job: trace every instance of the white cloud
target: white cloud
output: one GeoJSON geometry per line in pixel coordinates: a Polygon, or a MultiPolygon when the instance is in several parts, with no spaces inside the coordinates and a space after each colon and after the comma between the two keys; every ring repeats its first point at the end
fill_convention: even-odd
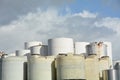
{"type": "MultiPolygon", "coordinates": [[[[108,17],[110,18],[104,17],[106,18],[100,18],[96,13],[92,13],[88,11],[84,11],[79,13],[71,14],[68,15],[68,14],[61,16],[57,10],[47,9],[49,10],[43,11],[38,11],[33,13],[29,13],[26,15],[19,17],[19,19],[15,21],[13,21],[9,24],[8,25],[0,26],[0,45],[1,45],[0,49],[9,52],[23,47],[23,43],[26,41],[37,40],[45,42],[47,42],[47,39],[57,37],[70,37],[75,39],[73,40],[82,41],[89,41],[102,40],[106,40],[114,42],[112,43],[114,44],[118,42],[119,42],[120,38],[118,38],[119,28],[120,19],[118,18],[114,18],[108,17]],[[116,28],[114,27],[112,26],[116,26],[116,28]],[[117,38],[118,40],[115,39],[117,38]]],[[[116,44],[114,50],[114,52],[116,52],[114,56],[118,54],[117,51],[119,51],[120,44],[116,44]]]]}
{"type": "Polygon", "coordinates": [[[15,20],[19,18],[17,17],[20,16],[29,13],[27,12],[32,12],[36,11],[37,8],[42,8],[40,9],[44,10],[48,8],[55,8],[59,9],[59,6],[61,9],[64,5],[72,3],[74,0],[0,0],[0,25],[2,25],[7,24],[11,22],[11,20],[15,20]]]}
{"type": "Polygon", "coordinates": [[[106,27],[111,29],[115,31],[115,33],[116,31],[119,36],[120,34],[120,18],[115,18],[107,17],[105,18],[104,18],[99,21],[95,22],[95,26],[100,27],[106,27]]]}
{"type": "Polygon", "coordinates": [[[83,12],[78,14],[79,13],[73,15],[76,16],[80,16],[84,18],[96,18],[97,17],[97,13],[91,13],[88,11],[84,10],[83,12]]]}

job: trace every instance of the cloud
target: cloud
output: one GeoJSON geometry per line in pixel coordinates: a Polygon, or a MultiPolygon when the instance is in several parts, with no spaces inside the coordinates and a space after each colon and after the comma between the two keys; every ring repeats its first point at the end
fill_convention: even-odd
{"type": "Polygon", "coordinates": [[[83,13],[78,13],[80,14],[76,13],[78,14],[74,14],[74,16],[80,16],[84,18],[96,18],[97,17],[97,13],[93,13],[95,14],[89,12],[89,11],[84,10],[83,13]]]}
{"type": "Polygon", "coordinates": [[[61,7],[66,4],[71,4],[69,3],[73,2],[73,0],[0,0],[0,25],[4,25],[9,23],[13,20],[18,19],[18,16],[24,15],[28,13],[28,12],[32,12],[36,11],[37,8],[43,9],[44,10],[48,8],[48,7],[51,8],[49,7],[54,8],[56,8],[61,7]]]}
{"type": "Polygon", "coordinates": [[[115,18],[107,17],[102,19],[101,20],[101,21],[95,23],[95,26],[100,27],[106,27],[115,31],[115,33],[116,31],[119,36],[120,34],[120,19],[119,18],[115,18]]]}
{"type": "MultiPolygon", "coordinates": [[[[103,28],[107,28],[113,30],[113,32],[117,33],[114,35],[114,36],[110,34],[108,35],[112,36],[106,39],[110,41],[111,41],[113,45],[113,51],[114,59],[120,59],[119,55],[118,57],[119,53],[118,55],[119,51],[119,49],[120,45],[118,44],[120,40],[120,36],[119,38],[120,34],[120,18],[116,18],[106,17],[100,20],[95,22],[94,24],[96,27],[103,28]]],[[[105,32],[107,32],[106,30],[105,32]]]]}
{"type": "Polygon", "coordinates": [[[59,13],[58,10],[54,9],[49,9],[45,11],[43,11],[39,10],[33,13],[34,12],[29,13],[26,15],[19,17],[19,19],[11,22],[11,23],[6,25],[0,26],[0,46],[1,44],[0,50],[4,50],[7,52],[11,52],[17,49],[21,49],[23,47],[23,43],[27,41],[29,41],[38,40],[44,42],[46,45],[49,38],[62,37],[70,37],[74,39],[76,41],[100,41],[104,40],[106,41],[110,41],[114,44],[115,44],[113,49],[114,55],[115,53],[114,58],[119,58],[115,56],[118,54],[118,53],[120,45],[118,43],[120,39],[119,36],[120,36],[119,31],[120,30],[119,26],[120,20],[119,18],[105,17],[99,17],[99,15],[95,13],[92,13],[88,11],[84,11],[79,13],[62,15],[62,17],[59,13]]]}

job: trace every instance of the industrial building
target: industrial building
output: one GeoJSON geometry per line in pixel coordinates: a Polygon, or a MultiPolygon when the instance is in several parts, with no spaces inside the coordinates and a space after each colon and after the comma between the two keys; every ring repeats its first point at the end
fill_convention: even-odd
{"type": "Polygon", "coordinates": [[[48,41],[48,45],[44,45],[43,43],[38,41],[26,42],[24,44],[24,49],[22,50],[16,50],[15,53],[9,54],[5,54],[7,53],[0,52],[0,80],[120,80],[120,76],[119,78],[120,72],[120,62],[116,62],[115,65],[113,64],[112,57],[112,46],[110,42],[73,42],[75,41],[71,38],[56,38],[52,39],[49,39],[48,41]]]}

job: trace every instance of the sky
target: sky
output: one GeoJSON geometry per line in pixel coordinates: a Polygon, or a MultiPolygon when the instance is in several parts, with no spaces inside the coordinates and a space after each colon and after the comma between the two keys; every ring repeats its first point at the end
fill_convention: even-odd
{"type": "Polygon", "coordinates": [[[120,39],[120,0],[0,0],[0,50],[9,53],[15,52],[15,50],[22,49],[24,48],[24,42],[31,41],[41,41],[45,44],[47,44],[47,40],[51,38],[62,37],[69,37],[74,39],[74,41],[88,42],[99,41],[108,41],[112,42],[113,56],[113,60],[120,59],[119,49],[120,45],[119,43],[120,39]]]}

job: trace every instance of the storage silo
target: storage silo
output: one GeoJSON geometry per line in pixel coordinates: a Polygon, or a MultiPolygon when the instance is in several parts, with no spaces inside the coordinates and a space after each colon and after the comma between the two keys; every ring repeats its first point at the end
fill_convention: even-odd
{"type": "Polygon", "coordinates": [[[75,54],[87,53],[86,48],[86,46],[90,43],[88,42],[75,42],[75,54]]]}
{"type": "Polygon", "coordinates": [[[58,55],[56,59],[56,67],[57,71],[56,69],[57,73],[57,80],[85,80],[85,60],[84,55],[80,55],[66,54],[64,55],[63,53],[62,55],[58,55]]]}
{"type": "Polygon", "coordinates": [[[105,57],[101,57],[99,60],[99,68],[100,72],[99,70],[100,78],[100,80],[102,80],[103,79],[102,72],[104,70],[110,69],[112,66],[110,62],[110,58],[107,56],[103,56],[105,57]]]}
{"type": "Polygon", "coordinates": [[[99,58],[103,56],[107,56],[107,47],[104,43],[103,45],[103,42],[93,42],[89,44],[89,46],[88,44],[86,48],[87,50],[87,54],[89,55],[93,54],[97,54],[99,58]]]}
{"type": "Polygon", "coordinates": [[[27,71],[26,67],[27,67],[26,63],[27,61],[27,57],[25,56],[20,57],[19,55],[19,57],[15,56],[10,56],[12,57],[7,57],[2,59],[2,80],[27,80],[26,69],[27,71]]]}
{"type": "Polygon", "coordinates": [[[114,67],[117,71],[118,76],[119,80],[120,80],[120,62],[118,62],[120,61],[116,62],[114,67]]]}
{"type": "Polygon", "coordinates": [[[48,56],[48,45],[42,45],[41,50],[41,56],[48,56]]]}
{"type": "Polygon", "coordinates": [[[29,57],[28,64],[28,80],[56,80],[55,77],[55,66],[54,57],[50,56],[48,57],[49,56],[45,57],[44,57],[36,55],[31,55],[33,56],[29,57]]]}
{"type": "Polygon", "coordinates": [[[119,80],[117,75],[117,71],[114,69],[107,69],[109,70],[104,70],[103,73],[103,80],[119,80]]]}
{"type": "Polygon", "coordinates": [[[59,54],[66,53],[74,53],[74,48],[73,39],[69,38],[56,38],[52,39],[49,39],[48,42],[48,55],[52,55],[55,56],[59,54]]]}
{"type": "Polygon", "coordinates": [[[8,56],[16,56],[16,54],[14,53],[9,53],[8,56]]]}
{"type": "Polygon", "coordinates": [[[99,64],[97,55],[89,55],[85,60],[85,72],[86,80],[99,80],[99,64]]]}
{"type": "Polygon", "coordinates": [[[24,43],[25,49],[28,49],[33,46],[37,46],[42,45],[42,42],[36,41],[32,41],[30,42],[26,42],[24,43]]]}
{"type": "Polygon", "coordinates": [[[26,55],[30,53],[30,50],[16,50],[16,56],[28,56],[26,55]]]}
{"type": "Polygon", "coordinates": [[[43,56],[47,56],[48,54],[48,46],[46,45],[41,45],[37,46],[34,46],[30,47],[31,54],[35,54],[33,55],[37,54],[43,56]]]}
{"type": "Polygon", "coordinates": [[[104,42],[105,45],[107,45],[107,56],[109,56],[111,60],[111,65],[112,63],[112,59],[113,61],[112,54],[112,46],[111,42],[104,42]]]}
{"type": "Polygon", "coordinates": [[[40,50],[42,46],[42,45],[38,46],[34,46],[30,47],[30,53],[32,54],[36,54],[40,55],[40,50]]]}
{"type": "Polygon", "coordinates": [[[94,42],[90,43],[90,44],[86,46],[87,52],[88,55],[95,54],[97,54],[98,50],[97,46],[98,46],[97,42],[94,42]]]}

